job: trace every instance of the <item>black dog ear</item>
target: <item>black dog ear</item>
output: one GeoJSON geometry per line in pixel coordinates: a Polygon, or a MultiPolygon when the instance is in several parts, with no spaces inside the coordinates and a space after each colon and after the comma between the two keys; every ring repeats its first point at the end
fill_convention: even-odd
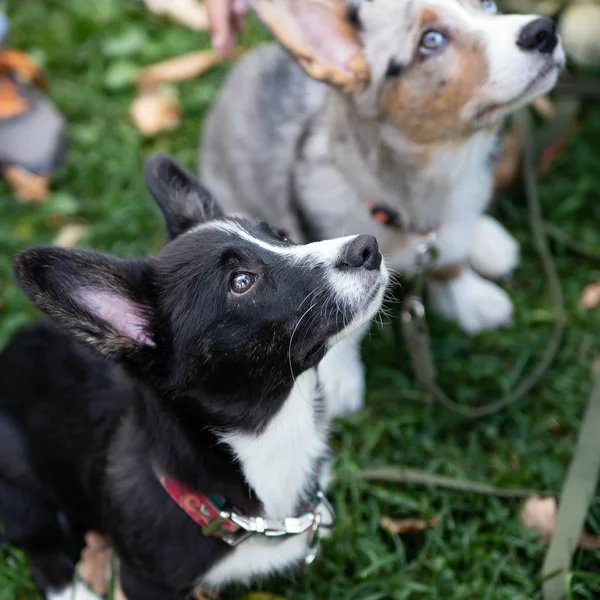
{"type": "Polygon", "coordinates": [[[147,350],[156,346],[151,331],[152,307],[147,295],[150,266],[144,261],[124,261],[95,252],[51,247],[41,247],[24,251],[16,256],[14,262],[14,273],[21,287],[35,305],[83,342],[91,346],[107,357],[118,358],[125,353],[147,350]]]}
{"type": "Polygon", "coordinates": [[[195,176],[181,166],[171,158],[161,154],[156,154],[148,158],[145,165],[145,183],[157,202],[164,216],[170,240],[173,239],[198,224],[224,215],[223,211],[211,194],[202,186],[195,176]]]}

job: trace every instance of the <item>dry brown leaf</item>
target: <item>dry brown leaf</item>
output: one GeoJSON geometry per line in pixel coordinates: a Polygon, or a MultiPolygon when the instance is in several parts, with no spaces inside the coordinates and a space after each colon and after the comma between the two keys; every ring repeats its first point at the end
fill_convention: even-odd
{"type": "Polygon", "coordinates": [[[595,550],[600,549],[600,536],[595,535],[584,531],[581,535],[579,541],[579,547],[585,549],[591,550],[595,550]]]}
{"type": "Polygon", "coordinates": [[[554,163],[564,152],[568,146],[569,142],[568,138],[564,136],[559,138],[553,143],[541,152],[538,162],[538,170],[541,175],[545,175],[550,169],[554,163]]]}
{"type": "Polygon", "coordinates": [[[53,245],[65,247],[70,247],[75,246],[80,239],[86,234],[89,229],[88,225],[78,224],[70,224],[63,227],[59,232],[53,242],[53,245]]]}
{"type": "Polygon", "coordinates": [[[421,532],[429,528],[435,527],[438,521],[438,517],[434,516],[429,521],[425,521],[418,519],[393,519],[389,517],[382,517],[380,521],[380,526],[384,529],[393,533],[400,534],[421,532]]]}
{"type": "Polygon", "coordinates": [[[37,64],[32,60],[30,56],[21,51],[13,49],[2,49],[0,52],[0,73],[16,74],[18,78],[26,82],[32,83],[44,91],[48,88],[48,83],[45,75],[37,64]]]}
{"type": "MultiPolygon", "coordinates": [[[[543,498],[536,495],[529,498],[524,505],[520,517],[522,525],[526,528],[533,528],[537,530],[539,541],[543,543],[549,543],[556,524],[557,512],[557,502],[555,498],[543,498]]],[[[600,549],[600,537],[585,531],[581,533],[578,543],[579,547],[587,549],[600,549]]]]}
{"type": "Polygon", "coordinates": [[[16,196],[24,202],[41,203],[47,199],[49,194],[49,177],[42,175],[35,175],[18,166],[7,166],[2,169],[3,176],[14,192],[16,196]]]}
{"type": "Polygon", "coordinates": [[[96,594],[102,596],[108,593],[109,583],[111,576],[111,551],[104,536],[94,532],[90,532],[85,536],[86,546],[82,551],[80,561],[77,566],[79,575],[83,581],[89,585],[96,594]]]}
{"type": "Polygon", "coordinates": [[[596,282],[585,287],[580,298],[580,306],[582,310],[590,310],[596,307],[600,302],[600,282],[596,282]]]}
{"type": "Polygon", "coordinates": [[[548,120],[554,119],[557,115],[557,111],[555,106],[548,96],[542,96],[542,97],[535,99],[532,103],[533,108],[543,117],[548,120]]]}
{"type": "MultiPolygon", "coordinates": [[[[192,79],[199,76],[219,64],[224,60],[214,49],[193,52],[160,62],[145,68],[140,72],[137,78],[137,84],[141,89],[161,83],[177,82],[192,79]]],[[[232,58],[238,57],[244,50],[238,47],[233,53],[232,58]]]]}
{"type": "Polygon", "coordinates": [[[568,6],[561,16],[558,23],[558,29],[561,36],[566,53],[573,61],[582,66],[594,67],[600,65],[600,39],[597,32],[600,27],[600,5],[592,2],[586,2],[568,6]]]}
{"type": "Polygon", "coordinates": [[[495,189],[499,191],[505,190],[511,187],[517,179],[519,173],[521,152],[520,141],[517,128],[513,127],[509,132],[503,136],[501,155],[496,167],[495,174],[495,189]]]}
{"type": "Polygon", "coordinates": [[[156,14],[165,16],[196,31],[201,31],[209,29],[209,21],[206,7],[201,3],[196,0],[144,0],[147,7],[156,14]]]}
{"type": "Polygon", "coordinates": [[[156,87],[143,90],[140,94],[133,102],[130,108],[130,115],[136,127],[145,135],[150,136],[166,129],[171,129],[177,126],[180,120],[181,114],[181,110],[175,93],[171,90],[156,87]]]}
{"type": "Polygon", "coordinates": [[[537,530],[541,542],[545,543],[549,542],[556,523],[557,507],[557,503],[555,498],[543,498],[537,495],[529,498],[525,503],[520,515],[521,524],[526,528],[533,528],[537,530]]]}

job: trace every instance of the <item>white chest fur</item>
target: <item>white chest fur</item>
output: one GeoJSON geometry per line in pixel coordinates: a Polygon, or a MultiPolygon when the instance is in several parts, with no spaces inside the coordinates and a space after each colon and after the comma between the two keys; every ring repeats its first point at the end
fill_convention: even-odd
{"type": "MultiPolygon", "coordinates": [[[[327,427],[315,421],[316,370],[312,369],[300,376],[282,408],[259,436],[235,433],[224,435],[221,440],[231,447],[240,464],[246,479],[264,505],[264,518],[279,519],[293,516],[298,503],[305,493],[314,475],[315,461],[327,453],[327,427]]],[[[243,543],[202,577],[201,584],[218,587],[230,581],[241,581],[283,570],[301,561],[307,553],[308,535],[289,537],[286,541],[269,540],[257,535],[243,543]]]]}

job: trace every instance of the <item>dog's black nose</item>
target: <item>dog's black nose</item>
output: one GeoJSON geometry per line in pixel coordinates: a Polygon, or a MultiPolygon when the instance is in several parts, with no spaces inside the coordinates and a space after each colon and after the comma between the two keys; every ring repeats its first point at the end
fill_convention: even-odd
{"type": "Polygon", "coordinates": [[[344,250],[341,262],[342,266],[357,268],[361,267],[370,270],[380,269],[382,258],[376,238],[371,235],[359,235],[346,246],[344,250]]]}
{"type": "Polygon", "coordinates": [[[556,23],[551,18],[537,18],[531,22],[522,29],[517,40],[517,45],[524,50],[529,51],[537,50],[545,54],[551,54],[555,49],[559,40],[556,30],[556,23]]]}

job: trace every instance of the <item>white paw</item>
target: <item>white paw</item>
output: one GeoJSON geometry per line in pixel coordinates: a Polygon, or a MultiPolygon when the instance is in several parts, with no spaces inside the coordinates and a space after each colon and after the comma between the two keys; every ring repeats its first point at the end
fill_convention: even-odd
{"type": "Polygon", "coordinates": [[[516,267],[519,260],[519,246],[517,242],[499,222],[487,215],[482,215],[479,219],[476,226],[475,235],[470,257],[471,263],[475,270],[486,277],[496,279],[509,276],[516,267]]]}
{"type": "Polygon", "coordinates": [[[47,600],[102,600],[101,597],[92,592],[84,585],[78,581],[73,586],[69,586],[60,592],[48,592],[46,595],[47,600]]]}
{"type": "Polygon", "coordinates": [[[488,329],[493,329],[511,323],[513,311],[513,304],[507,293],[495,284],[482,278],[471,270],[467,269],[457,278],[448,282],[429,282],[429,299],[433,309],[447,318],[457,321],[463,330],[472,335],[488,329]]]}
{"type": "Polygon", "coordinates": [[[347,414],[360,411],[364,407],[365,384],[365,370],[360,357],[358,342],[354,339],[349,338],[341,341],[329,351],[318,367],[319,381],[323,391],[326,405],[331,417],[338,417],[347,414]]]}

